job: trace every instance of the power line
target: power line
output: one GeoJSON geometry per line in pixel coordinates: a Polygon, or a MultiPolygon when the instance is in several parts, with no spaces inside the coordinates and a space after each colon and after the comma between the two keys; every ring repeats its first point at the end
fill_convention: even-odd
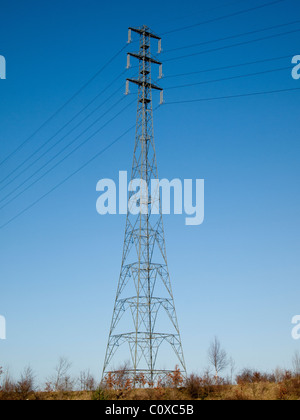
{"type": "MultiPolygon", "coordinates": [[[[20,150],[47,124],[64,108],[77,96],[107,67],[127,46],[126,44],[107,62],[102,67],[98,72],[94,75],[67,101],[44,122],[39,128],[24,141],[12,152],[4,159],[0,163],[1,166],[16,153],[20,150]]],[[[189,26],[178,28],[164,33],[164,35],[198,26],[201,25],[217,21],[231,17],[246,13],[276,4],[287,0],[277,0],[262,5],[247,9],[227,15],[205,21],[200,22],[189,26]]]]}
{"type": "MultiPolygon", "coordinates": [[[[2,225],[0,226],[0,230],[7,226],[26,212],[32,208],[49,195],[56,190],[74,176],[81,171],[100,156],[103,154],[119,141],[127,134],[131,131],[136,128],[136,124],[134,124],[113,141],[104,148],[102,149],[91,158],[82,165],[76,170],[66,177],[52,188],[48,192],[44,194],[17,214],[2,225]]],[[[158,106],[152,111],[155,112],[160,107],[158,106]]],[[[132,105],[135,101],[134,99],[128,106],[132,105]]],[[[92,135],[95,135],[102,129],[100,129],[92,135]]]]}
{"type": "MultiPolygon", "coordinates": [[[[192,86],[199,84],[211,83],[226,80],[257,75],[277,71],[289,69],[291,67],[286,67],[277,69],[243,75],[235,76],[228,78],[219,79],[208,81],[204,81],[196,83],[166,88],[167,89],[171,89],[192,86]]],[[[188,101],[170,102],[166,104],[200,101],[204,101],[221,99],[248,96],[267,94],[286,91],[288,90],[280,90],[278,91],[264,92],[254,93],[239,95],[228,96],[224,97],[210,98],[206,98],[188,101]]],[[[88,141],[91,137],[95,135],[95,132],[93,135],[83,142],[75,149],[48,171],[22,191],[21,194],[27,190],[52,170],[59,164],[76,151],[80,147],[88,141]]],[[[19,189],[23,185],[41,170],[46,166],[59,155],[63,151],[61,151],[55,156],[41,168],[33,174],[28,178],[20,185],[16,188],[19,189]]],[[[18,195],[1,207],[0,210],[7,206],[8,204],[20,195],[19,193],[18,195]]],[[[2,202],[12,194],[12,192],[4,197],[0,202],[2,202]]],[[[91,126],[79,135],[80,136],[86,132],[91,126]]],[[[67,147],[75,141],[78,137],[76,139],[67,145],[67,147]]],[[[113,117],[109,122],[113,120],[116,117],[113,117]]],[[[102,116],[95,121],[97,122],[102,116]]],[[[114,103],[113,107],[116,105],[114,103]]],[[[111,110],[110,108],[107,112],[111,110]]],[[[92,125],[96,124],[94,122],[92,125]]],[[[106,123],[104,126],[108,125],[106,123]]],[[[127,107],[123,108],[126,109],[127,107]]]]}
{"type": "MultiPolygon", "coordinates": [[[[13,171],[3,179],[0,182],[1,183],[5,181],[7,179],[17,170],[32,157],[41,150],[44,146],[46,144],[68,125],[80,114],[92,103],[106,90],[120,77],[124,74],[124,70],[116,79],[99,94],[85,107],[74,116],[76,117],[73,118],[59,130],[43,145],[39,148],[28,158],[22,163],[13,171]]],[[[232,46],[242,45],[240,44],[235,44],[231,46],[222,47],[219,49],[234,47],[232,46]]],[[[245,43],[256,42],[262,39],[261,38],[257,40],[248,41],[245,43]]],[[[283,34],[278,34],[271,36],[272,37],[276,36],[285,35],[283,34]]],[[[197,54],[201,54],[210,51],[204,51],[206,52],[194,53],[197,54]]],[[[173,58],[172,59],[166,60],[165,61],[173,60],[178,58],[173,58]]],[[[287,33],[290,33],[295,31],[291,31],[287,33]]],[[[265,37],[267,38],[262,38],[265,39],[270,37],[265,37]]],[[[30,166],[25,169],[27,170],[30,166]]],[[[17,179],[15,177],[13,180],[17,179]]],[[[183,58],[184,57],[179,57],[179,58],[183,58]]],[[[300,31],[300,30],[296,30],[296,31],[300,31]]],[[[24,171],[20,172],[23,173],[24,171]]]]}
{"type": "Polygon", "coordinates": [[[206,24],[215,22],[226,19],[232,17],[238,16],[242,14],[248,13],[254,11],[267,7],[277,4],[281,3],[287,0],[278,0],[267,3],[251,8],[246,9],[233,13],[204,21],[191,25],[174,29],[163,33],[160,35],[169,35],[169,34],[197,27],[206,24]]]}
{"type": "Polygon", "coordinates": [[[271,35],[252,40],[229,45],[212,49],[193,53],[177,57],[175,57],[164,60],[164,62],[167,62],[181,59],[204,54],[218,51],[226,49],[249,44],[257,42],[282,36],[287,35],[298,32],[300,31],[300,29],[296,29],[298,30],[294,30],[278,34],[271,35]]]}
{"type": "Polygon", "coordinates": [[[275,25],[258,30],[250,31],[238,34],[212,40],[206,41],[200,43],[192,44],[184,46],[166,50],[163,51],[164,54],[167,53],[179,50],[200,46],[232,39],[244,36],[251,35],[258,33],[263,32],[270,30],[288,26],[300,23],[300,20],[290,22],[286,23],[277,25],[275,25]]]}
{"type": "MultiPolygon", "coordinates": [[[[10,200],[0,207],[0,211],[4,208],[33,186],[47,175],[54,169],[63,162],[75,152],[85,144],[93,137],[97,134],[103,129],[110,123],[114,120],[123,112],[130,106],[133,104],[133,101],[127,105],[113,117],[86,139],[78,145],[70,152],[64,157],[54,165],[50,168],[42,175],[37,179],[30,184],[19,193],[14,196],[10,200]]],[[[20,188],[26,182],[34,176],[37,172],[32,175],[25,181],[16,188],[15,190],[20,188]]],[[[12,192],[5,197],[0,201],[3,202],[6,198],[12,194],[12,192]]],[[[126,97],[124,97],[120,100],[122,100],[126,97]]]]}
{"type": "MultiPolygon", "coordinates": [[[[213,11],[219,9],[226,8],[228,7],[239,3],[240,5],[241,1],[242,0],[236,0],[229,3],[211,8],[207,9],[204,9],[198,12],[196,12],[196,14],[201,14],[213,11]]],[[[183,19],[191,17],[195,17],[195,13],[191,14],[187,15],[184,16],[180,16],[179,18],[168,19],[168,22],[172,22],[180,20],[182,21],[183,19]]],[[[165,21],[164,19],[164,23],[165,25],[165,21]]]]}
{"type": "Polygon", "coordinates": [[[202,102],[219,100],[237,98],[264,95],[287,92],[296,91],[300,90],[300,88],[291,88],[289,89],[276,90],[270,91],[256,92],[243,94],[226,96],[217,97],[203,98],[188,100],[177,101],[167,102],[163,104],[165,105],[181,104],[185,103],[202,102]]]}
{"type": "Polygon", "coordinates": [[[284,67],[276,69],[267,70],[259,72],[254,73],[250,73],[243,75],[232,76],[230,77],[217,79],[192,83],[188,84],[172,86],[170,87],[164,88],[164,90],[176,89],[181,88],[189,87],[193,86],[206,84],[224,81],[242,78],[254,76],[271,73],[274,72],[286,70],[291,68],[291,66],[287,66],[289,67],[284,67]]]}
{"type": "MultiPolygon", "coordinates": [[[[7,187],[13,182],[27,170],[36,163],[54,148],[81,125],[85,121],[101,107],[106,101],[104,101],[95,109],[74,127],[67,133],[49,148],[33,162],[29,165],[22,171],[13,178],[3,187],[0,190],[1,191],[7,187]]],[[[116,101],[106,112],[102,114],[91,124],[86,128],[70,142],[66,145],[54,156],[47,162],[24,181],[21,185],[25,184],[29,180],[46,166],[54,160],[78,139],[115,107],[119,104],[120,100],[116,101]]],[[[114,95],[120,91],[119,87],[107,100],[111,99],[114,95]]],[[[2,199],[0,203],[12,194],[12,191],[2,199]]],[[[18,185],[17,189],[20,187],[18,185]]]]}
{"type": "MultiPolygon", "coordinates": [[[[44,148],[47,144],[61,132],[69,125],[80,115],[93,103],[109,88],[123,75],[125,71],[124,71],[118,76],[107,86],[98,94],[83,108],[71,119],[65,124],[53,135],[48,139],[37,149],[4,178],[0,182],[1,185],[5,181],[33,157],[44,148]]],[[[47,149],[47,151],[36,160],[29,165],[14,178],[10,182],[0,189],[1,191],[33,165],[42,157],[54,148],[58,144],[67,136],[79,126],[112,97],[119,92],[120,88],[119,88],[103,102],[99,105],[78,124],[58,141],[54,145],[47,149]]]]}
{"type": "Polygon", "coordinates": [[[209,72],[213,71],[217,71],[235,68],[245,66],[256,64],[284,59],[290,58],[294,54],[290,54],[290,55],[278,57],[269,58],[260,60],[258,60],[232,65],[220,67],[217,67],[209,69],[205,69],[191,72],[169,75],[164,76],[164,79],[179,77],[197,74],[209,72]]]}
{"type": "Polygon", "coordinates": [[[107,146],[101,150],[79,168],[61,181],[52,188],[46,193],[40,197],[20,212],[16,215],[7,221],[7,222],[0,226],[0,229],[2,229],[8,225],[32,208],[49,195],[61,186],[91,163],[97,158],[104,153],[128,133],[135,128],[135,125],[133,125],[117,138],[107,146]]]}
{"type": "Polygon", "coordinates": [[[0,162],[0,166],[3,164],[24,147],[34,136],[52,120],[65,108],[68,104],[84,90],[92,81],[96,79],[99,74],[111,63],[116,59],[119,55],[127,46],[127,44],[126,44],[101,67],[86,83],[61,106],[32,134],[25,140],[12,152],[5,158],[0,162]]]}

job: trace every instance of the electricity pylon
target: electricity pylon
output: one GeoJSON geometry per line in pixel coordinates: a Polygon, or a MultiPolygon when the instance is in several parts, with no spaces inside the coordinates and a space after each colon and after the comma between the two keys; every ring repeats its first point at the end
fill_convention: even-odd
{"type": "MultiPolygon", "coordinates": [[[[160,65],[159,73],[162,77],[162,64],[151,55],[151,38],[158,40],[160,53],[162,40],[146,27],[137,28],[129,28],[129,42],[131,42],[131,31],[140,35],[140,47],[138,53],[128,53],[127,67],[130,68],[130,56],[139,60],[139,75],[137,79],[127,79],[126,88],[126,93],[129,93],[129,82],[138,85],[138,97],[136,135],[131,180],[141,180],[144,186],[140,196],[140,211],[136,214],[132,209],[133,192],[129,193],[129,201],[121,269],[103,371],[103,378],[109,373],[113,373],[117,371],[112,365],[115,354],[120,347],[128,343],[130,364],[125,373],[134,381],[141,373],[146,381],[151,384],[174,370],[175,365],[157,368],[159,351],[165,343],[170,347],[181,372],[185,377],[186,369],[168,268],[159,187],[155,194],[150,193],[151,179],[158,179],[157,167],[153,129],[152,88],[161,91],[161,104],[162,102],[162,89],[151,81],[151,63],[160,65]],[[129,317],[121,328],[120,324],[127,313],[129,317]]],[[[167,359],[170,364],[170,348],[168,348],[167,359]]],[[[122,352],[123,362],[126,354],[122,352]]]]}

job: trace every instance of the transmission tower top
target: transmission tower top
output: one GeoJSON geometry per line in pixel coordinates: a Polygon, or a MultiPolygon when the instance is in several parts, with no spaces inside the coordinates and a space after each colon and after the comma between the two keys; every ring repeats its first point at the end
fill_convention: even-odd
{"type": "Polygon", "coordinates": [[[132,42],[131,35],[132,32],[135,32],[141,35],[144,35],[148,37],[153,38],[158,40],[158,53],[162,52],[161,51],[161,37],[158,36],[154,33],[145,25],[141,26],[143,27],[137,28],[129,27],[128,34],[128,43],[130,43],[132,42]]]}
{"type": "Polygon", "coordinates": [[[159,65],[159,79],[161,79],[163,75],[162,72],[162,63],[152,56],[150,50],[151,44],[150,40],[153,38],[158,40],[158,53],[162,52],[161,51],[161,38],[152,32],[146,25],[139,28],[135,28],[129,27],[128,39],[128,43],[131,43],[132,41],[131,35],[132,31],[140,35],[140,48],[138,53],[130,52],[127,55],[127,69],[131,68],[130,67],[130,57],[133,57],[139,60],[139,75],[138,79],[127,79],[126,84],[126,94],[129,94],[129,82],[133,83],[144,89],[145,93],[143,96],[142,101],[145,103],[150,101],[148,94],[151,89],[159,90],[161,92],[160,97],[160,104],[164,103],[163,102],[163,89],[156,84],[152,83],[151,78],[151,64],[155,64],[159,65]]]}

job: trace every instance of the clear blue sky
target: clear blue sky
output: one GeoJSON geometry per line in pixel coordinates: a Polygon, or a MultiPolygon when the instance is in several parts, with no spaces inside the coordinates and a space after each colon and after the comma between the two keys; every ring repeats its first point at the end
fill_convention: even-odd
{"type": "MultiPolygon", "coordinates": [[[[205,223],[198,227],[185,227],[184,216],[165,216],[167,253],[188,371],[200,372],[207,364],[207,346],[216,334],[239,368],[246,366],[269,370],[277,366],[290,367],[292,355],[300,344],[291,338],[291,317],[300,313],[299,292],[299,221],[300,209],[299,186],[299,91],[270,95],[162,106],[155,114],[154,124],[160,176],[170,178],[205,178],[205,223]]],[[[0,312],[7,319],[7,341],[0,341],[0,365],[9,366],[16,376],[27,363],[33,367],[41,381],[50,375],[58,357],[65,354],[72,361],[74,374],[88,367],[99,378],[102,367],[120,267],[125,223],[125,216],[99,216],[96,212],[96,182],[102,178],[117,178],[119,170],[130,170],[135,132],[131,132],[81,172],[20,217],[0,231],[1,251],[0,276],[1,281],[0,312]]],[[[227,0],[198,1],[104,2],[98,0],[6,1],[1,1],[0,52],[7,59],[7,81],[0,80],[1,160],[14,150],[81,87],[102,65],[126,43],[128,26],[148,25],[158,34],[267,3],[263,0],[231,2],[227,0]]],[[[278,57],[288,57],[280,60],[175,78],[166,78],[160,82],[163,88],[280,68],[288,69],[255,76],[165,91],[166,102],[300,87],[300,82],[291,78],[291,58],[300,53],[299,32],[164,63],[164,76],[215,68],[278,57]]],[[[214,40],[295,21],[300,11],[299,0],[287,0],[275,5],[163,36],[163,54],[161,60],[299,29],[298,24],[183,50],[168,51],[182,46],[214,40]]],[[[0,211],[1,225],[42,195],[136,122],[134,104],[78,151],[32,188],[0,211]]],[[[56,117],[0,168],[1,179],[5,177],[105,87],[126,67],[125,51],[56,117]]],[[[119,86],[120,92],[104,104],[97,116],[124,95],[126,74],[101,98],[105,99],[119,86]]],[[[134,98],[128,97],[93,128],[99,127],[134,98]]],[[[0,198],[14,190],[23,181],[21,176],[0,193],[0,198]]],[[[24,177],[35,171],[48,157],[43,157],[24,177]]],[[[100,97],[91,109],[101,102],[100,97]]],[[[154,104],[160,100],[154,95],[154,104]]],[[[74,132],[66,141],[75,137],[74,132]]]]}

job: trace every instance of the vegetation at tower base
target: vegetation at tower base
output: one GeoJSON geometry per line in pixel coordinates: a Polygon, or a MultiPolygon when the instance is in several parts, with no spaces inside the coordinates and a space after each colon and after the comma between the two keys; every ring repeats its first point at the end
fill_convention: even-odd
{"type": "Polygon", "coordinates": [[[180,401],[191,400],[300,400],[300,375],[295,371],[286,371],[278,368],[272,373],[264,373],[249,369],[242,370],[236,377],[232,384],[228,378],[216,378],[213,373],[205,372],[201,375],[191,374],[184,381],[177,368],[163,381],[156,383],[153,388],[149,388],[143,377],[139,377],[140,383],[134,388],[130,379],[120,369],[119,376],[112,375],[97,388],[95,382],[90,381],[92,377],[86,373],[81,373],[78,379],[72,378],[73,389],[61,387],[58,391],[50,387],[48,383],[37,386],[34,373],[29,367],[25,369],[18,380],[14,380],[8,372],[0,368],[0,400],[108,400],[151,400],[155,401],[166,400],[180,401]]]}

